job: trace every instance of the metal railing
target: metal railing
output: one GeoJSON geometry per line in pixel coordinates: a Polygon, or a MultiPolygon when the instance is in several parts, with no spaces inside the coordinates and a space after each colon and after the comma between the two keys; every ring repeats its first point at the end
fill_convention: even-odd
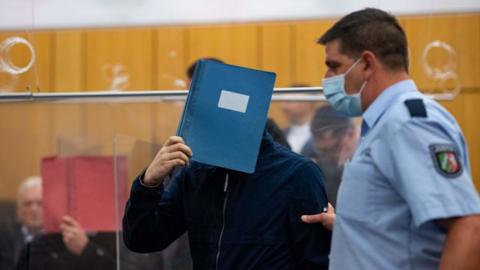
{"type": "MultiPolygon", "coordinates": [[[[65,102],[69,103],[94,102],[143,102],[166,101],[181,101],[185,100],[189,90],[151,90],[149,91],[108,91],[86,92],[8,92],[0,93],[0,102],[65,102]]],[[[285,87],[281,88],[275,88],[272,100],[275,101],[325,101],[322,87],[285,87]]],[[[439,100],[452,100],[454,96],[446,94],[430,95],[433,98],[439,100]]]]}

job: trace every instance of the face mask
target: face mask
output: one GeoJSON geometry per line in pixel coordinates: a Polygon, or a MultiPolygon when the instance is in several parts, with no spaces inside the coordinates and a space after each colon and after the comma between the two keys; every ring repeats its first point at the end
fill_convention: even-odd
{"type": "Polygon", "coordinates": [[[334,109],[338,111],[342,112],[349,116],[359,116],[362,114],[361,105],[361,93],[366,85],[366,81],[362,84],[361,88],[357,93],[350,95],[346,93],[345,88],[345,77],[353,68],[356,64],[360,62],[361,58],[359,58],[345,73],[323,79],[322,82],[324,94],[327,100],[334,109]]]}

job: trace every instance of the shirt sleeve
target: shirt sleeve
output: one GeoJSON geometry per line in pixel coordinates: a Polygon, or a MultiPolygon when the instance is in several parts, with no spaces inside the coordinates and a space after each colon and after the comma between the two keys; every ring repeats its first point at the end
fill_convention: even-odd
{"type": "Polygon", "coordinates": [[[305,214],[316,214],[321,213],[328,203],[326,194],[323,183],[323,175],[319,167],[311,161],[298,167],[294,175],[289,217],[295,257],[298,261],[299,269],[328,269],[328,256],[330,251],[331,233],[320,224],[306,224],[301,221],[301,216],[305,214]]]}
{"type": "Polygon", "coordinates": [[[386,137],[377,145],[383,145],[384,156],[376,162],[387,165],[379,165],[391,183],[408,204],[416,226],[420,226],[426,222],[434,220],[458,216],[463,216],[480,213],[480,203],[478,194],[472,182],[468,162],[466,147],[462,145],[463,136],[459,130],[449,130],[440,123],[426,118],[412,118],[386,137]]]}
{"type": "Polygon", "coordinates": [[[144,173],[140,174],[132,185],[130,197],[127,203],[123,220],[123,233],[125,244],[130,250],[137,252],[153,252],[163,250],[182,234],[186,231],[186,225],[184,216],[182,195],[181,190],[181,184],[185,175],[185,170],[174,176],[166,188],[162,185],[151,187],[146,186],[141,183],[144,173]]]}

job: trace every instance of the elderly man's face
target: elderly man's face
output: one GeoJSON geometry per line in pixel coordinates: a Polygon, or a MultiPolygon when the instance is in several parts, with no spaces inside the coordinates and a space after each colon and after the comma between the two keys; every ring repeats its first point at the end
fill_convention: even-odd
{"type": "Polygon", "coordinates": [[[20,222],[24,225],[31,229],[37,229],[43,226],[43,221],[42,198],[42,191],[41,187],[30,187],[25,189],[19,194],[18,217],[20,222]]]}

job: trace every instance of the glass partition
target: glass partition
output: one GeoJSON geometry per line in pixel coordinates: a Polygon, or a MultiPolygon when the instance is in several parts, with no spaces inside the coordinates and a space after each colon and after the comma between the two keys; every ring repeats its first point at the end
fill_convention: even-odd
{"type": "MultiPolygon", "coordinates": [[[[8,244],[0,249],[0,269],[47,269],[106,269],[192,269],[187,234],[160,253],[142,254],[129,251],[122,242],[121,221],[131,182],[146,168],[168,137],[175,134],[183,108],[186,92],[166,91],[189,89],[192,66],[199,58],[213,57],[230,64],[271,71],[277,74],[276,87],[294,87],[293,93],[275,94],[270,108],[268,128],[276,140],[295,151],[315,161],[323,170],[328,197],[334,205],[344,163],[351,157],[359,140],[361,119],[347,118],[332,111],[324,100],[319,87],[325,73],[324,48],[315,42],[338,18],[362,6],[353,0],[333,5],[319,2],[300,5],[296,1],[282,0],[283,5],[272,4],[278,13],[258,14],[247,7],[258,5],[248,0],[234,5],[208,1],[203,5],[174,1],[167,4],[171,9],[165,8],[165,1],[143,0],[139,6],[123,1],[87,1],[71,3],[76,8],[66,11],[61,0],[41,1],[17,0],[3,1],[0,16],[0,231],[8,244]],[[295,92],[311,86],[318,88],[314,93],[295,92]],[[68,239],[64,235],[66,230],[78,232],[68,239]],[[194,7],[208,11],[190,14],[194,7]],[[298,12],[286,7],[298,6],[298,12]]],[[[454,4],[420,0],[412,11],[386,1],[370,1],[372,6],[391,10],[399,19],[409,41],[409,74],[423,92],[434,96],[457,118],[468,141],[471,164],[480,164],[479,122],[475,119],[480,112],[480,7],[471,1],[454,4]]],[[[472,166],[473,181],[479,188],[480,167],[472,166]]]]}
{"type": "Polygon", "coordinates": [[[0,13],[5,23],[0,23],[0,94],[4,93],[19,92],[30,92],[36,89],[38,75],[36,67],[38,57],[37,44],[33,33],[34,17],[34,4],[33,0],[24,0],[10,3],[2,3],[2,10],[0,13]],[[17,23],[8,24],[13,20],[7,20],[14,17],[17,23]]]}
{"type": "MultiPolygon", "coordinates": [[[[131,252],[122,241],[122,231],[118,230],[118,251],[117,261],[118,269],[173,269],[192,269],[192,263],[189,248],[188,237],[185,233],[178,239],[168,246],[164,251],[144,254],[131,252]]],[[[114,138],[114,150],[116,159],[122,159],[127,161],[128,174],[130,177],[128,183],[122,182],[121,179],[124,168],[116,166],[117,188],[121,190],[126,187],[124,184],[128,184],[128,190],[130,190],[130,186],[133,181],[147,166],[161,147],[161,144],[144,141],[129,135],[116,134],[114,138]]],[[[125,202],[123,197],[118,197],[118,210],[121,217],[125,207],[125,202]]]]}
{"type": "MultiPolygon", "coordinates": [[[[316,162],[324,172],[327,194],[334,206],[337,192],[345,162],[351,158],[359,139],[359,119],[349,118],[336,112],[324,101],[311,101],[323,99],[317,94],[293,94],[276,94],[270,108],[270,116],[265,129],[271,134],[274,140],[286,147],[292,149],[316,162]],[[307,118],[308,126],[298,125],[300,118],[307,118]],[[293,149],[294,144],[297,148],[293,149]]],[[[153,106],[152,125],[143,127],[140,129],[152,129],[153,134],[153,140],[146,140],[121,132],[115,133],[113,139],[113,152],[117,160],[126,160],[130,184],[143,172],[153,159],[169,136],[175,135],[183,103],[178,101],[172,101],[156,104],[142,104],[142,106],[153,106]],[[163,125],[166,116],[170,125],[163,125]]],[[[188,235],[184,234],[164,251],[150,254],[140,254],[129,251],[121,240],[121,232],[119,232],[118,263],[120,269],[155,269],[155,266],[162,265],[164,269],[192,269],[191,260],[189,250],[188,235]]],[[[122,191],[124,183],[122,175],[125,171],[123,167],[116,166],[117,187],[122,191]]],[[[124,198],[117,197],[120,214],[123,210],[124,205],[124,198]]],[[[124,109],[132,105],[123,103],[124,109]]],[[[168,189],[169,181],[163,185],[168,189]]]]}
{"type": "MultiPolygon", "coordinates": [[[[101,99],[88,102],[16,102],[2,103],[0,109],[2,132],[2,178],[0,191],[2,200],[2,228],[12,233],[23,228],[17,209],[22,206],[18,198],[24,198],[24,191],[19,191],[19,187],[25,185],[25,179],[31,176],[41,177],[43,191],[38,198],[43,205],[38,214],[42,219],[41,227],[32,236],[16,255],[7,253],[1,256],[12,256],[27,269],[48,265],[53,269],[60,269],[74,262],[85,269],[100,266],[104,269],[150,269],[161,264],[164,269],[191,269],[191,261],[188,249],[188,237],[185,235],[163,252],[148,255],[134,253],[125,248],[122,240],[121,221],[131,183],[148,165],[168,137],[175,134],[184,102],[167,99],[154,102],[137,101],[105,102],[101,99]],[[67,245],[64,234],[68,228],[78,228],[88,240],[88,244],[83,247],[81,256],[77,256],[67,245]]],[[[358,120],[345,118],[329,110],[324,101],[304,101],[316,96],[318,100],[321,96],[296,94],[296,98],[285,94],[275,96],[270,109],[270,117],[280,128],[267,127],[274,137],[284,136],[283,132],[299,111],[304,110],[312,123],[306,132],[314,134],[302,142],[305,146],[302,153],[315,161],[325,170],[326,184],[330,196],[334,197],[339,180],[339,172],[358,140],[358,120]]]]}

